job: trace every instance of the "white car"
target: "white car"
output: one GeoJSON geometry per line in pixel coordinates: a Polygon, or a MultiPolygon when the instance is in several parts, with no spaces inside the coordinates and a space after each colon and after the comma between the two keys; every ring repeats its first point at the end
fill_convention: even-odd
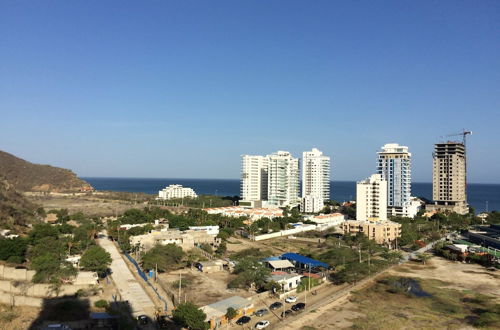
{"type": "Polygon", "coordinates": [[[269,326],[270,324],[270,322],[266,320],[262,320],[262,321],[257,322],[255,326],[256,329],[263,329],[269,326]]]}
{"type": "Polygon", "coordinates": [[[285,301],[287,303],[295,303],[297,301],[297,297],[295,296],[290,296],[286,298],[285,301]]]}

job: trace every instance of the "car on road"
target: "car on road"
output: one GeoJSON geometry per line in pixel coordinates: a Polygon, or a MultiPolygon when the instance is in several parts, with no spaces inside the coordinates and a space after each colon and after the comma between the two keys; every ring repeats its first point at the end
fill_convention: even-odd
{"type": "Polygon", "coordinates": [[[251,318],[248,316],[243,316],[239,318],[236,322],[237,325],[242,325],[247,323],[250,322],[251,318]]]}
{"type": "Polygon", "coordinates": [[[263,316],[264,315],[269,313],[269,310],[265,308],[263,308],[258,310],[253,314],[259,317],[263,316]]]}
{"type": "Polygon", "coordinates": [[[281,313],[281,316],[282,318],[287,316],[293,313],[292,310],[288,309],[281,313]]]}
{"type": "Polygon", "coordinates": [[[270,309],[273,310],[275,310],[280,308],[284,305],[280,302],[274,302],[274,303],[270,305],[270,309]]]}
{"type": "Polygon", "coordinates": [[[295,303],[297,301],[297,297],[295,296],[290,296],[286,298],[285,301],[285,302],[290,303],[295,303]]]}
{"type": "Polygon", "coordinates": [[[305,303],[299,302],[301,303],[298,303],[292,306],[291,309],[294,311],[299,311],[304,309],[305,307],[305,303]]]}
{"type": "Polygon", "coordinates": [[[255,324],[255,328],[258,329],[263,329],[269,326],[270,324],[270,322],[266,320],[261,320],[263,321],[260,321],[255,324]]]}

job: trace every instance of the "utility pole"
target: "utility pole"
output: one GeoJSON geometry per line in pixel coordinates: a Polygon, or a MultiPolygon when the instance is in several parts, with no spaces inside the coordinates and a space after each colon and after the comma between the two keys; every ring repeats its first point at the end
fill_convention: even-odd
{"type": "Polygon", "coordinates": [[[179,286],[178,291],[179,289],[178,298],[178,306],[181,302],[181,282],[182,280],[181,273],[179,273],[179,286]]]}

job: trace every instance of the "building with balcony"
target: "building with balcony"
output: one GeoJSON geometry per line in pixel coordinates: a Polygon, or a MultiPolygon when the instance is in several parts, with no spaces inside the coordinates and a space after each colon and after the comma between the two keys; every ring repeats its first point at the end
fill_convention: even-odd
{"type": "Polygon", "coordinates": [[[314,147],[311,151],[303,152],[302,165],[302,195],[301,208],[302,212],[311,213],[320,212],[324,205],[324,202],[330,198],[330,157],[323,155],[323,153],[314,147]]]}
{"type": "Polygon", "coordinates": [[[300,204],[299,191],[299,159],[294,157],[288,151],[279,151],[268,156],[268,205],[272,206],[283,207],[287,206],[294,207],[300,204]]]}
{"type": "Polygon", "coordinates": [[[401,237],[401,224],[395,222],[389,221],[368,221],[350,220],[346,220],[341,226],[344,234],[349,234],[355,235],[358,233],[362,233],[370,239],[374,240],[377,244],[386,244],[391,245],[395,244],[397,238],[401,237]]]}
{"type": "Polygon", "coordinates": [[[262,205],[262,201],[267,200],[268,196],[267,192],[268,186],[268,156],[250,155],[242,155],[241,182],[241,205],[248,205],[253,207],[262,205]]]}
{"type": "Polygon", "coordinates": [[[403,216],[413,218],[419,210],[412,206],[411,197],[411,154],[406,146],[401,146],[395,143],[391,143],[383,145],[382,151],[378,152],[378,160],[377,173],[380,174],[382,179],[387,181],[387,204],[388,216],[403,216]]]}
{"type": "Polygon", "coordinates": [[[367,179],[357,182],[356,189],[356,219],[362,221],[382,221],[387,220],[387,181],[382,179],[381,174],[373,174],[367,179]]]}
{"type": "Polygon", "coordinates": [[[170,185],[162,190],[159,191],[159,194],[158,199],[169,200],[169,199],[182,198],[188,197],[195,198],[198,196],[192,188],[183,187],[182,185],[174,184],[170,185]]]}

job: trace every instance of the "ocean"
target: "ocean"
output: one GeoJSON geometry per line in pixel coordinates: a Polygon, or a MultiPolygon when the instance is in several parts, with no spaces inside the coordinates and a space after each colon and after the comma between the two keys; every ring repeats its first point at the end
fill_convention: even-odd
{"type": "MultiPolygon", "coordinates": [[[[129,192],[139,192],[151,194],[158,194],[158,191],[171,184],[180,184],[186,187],[193,188],[197,194],[208,194],[222,196],[235,196],[240,194],[240,180],[234,179],[179,179],[137,178],[114,178],[92,177],[84,177],[83,179],[92,185],[95,189],[100,190],[120,191],[129,192]]],[[[467,191],[469,204],[476,209],[476,212],[491,211],[495,210],[500,211],[500,184],[476,184],[472,183],[468,185],[467,191]]],[[[332,181],[330,184],[330,198],[341,202],[355,199],[356,191],[356,182],[352,181],[332,181]]],[[[432,200],[432,183],[412,183],[412,195],[432,200]]]]}

